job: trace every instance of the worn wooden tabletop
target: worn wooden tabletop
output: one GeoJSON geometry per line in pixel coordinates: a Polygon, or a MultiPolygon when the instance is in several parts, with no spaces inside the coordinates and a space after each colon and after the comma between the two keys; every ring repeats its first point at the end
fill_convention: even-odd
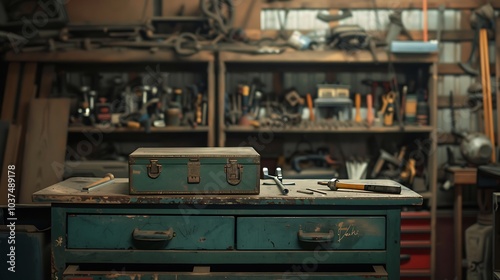
{"type": "Polygon", "coordinates": [[[43,203],[126,203],[149,204],[235,204],[261,205],[276,204],[301,205],[417,205],[422,205],[422,196],[401,185],[401,194],[387,194],[356,190],[342,190],[332,191],[326,186],[318,185],[316,180],[292,180],[296,184],[286,186],[290,191],[288,195],[282,195],[276,185],[264,185],[263,182],[273,183],[273,180],[261,180],[260,195],[240,195],[236,194],[230,195],[185,195],[181,194],[165,195],[129,195],[128,178],[117,178],[110,182],[101,185],[89,191],[82,191],[82,188],[96,181],[101,178],[79,177],[74,177],[41,190],[33,194],[33,201],[43,203]],[[311,195],[297,192],[299,190],[305,190],[309,188],[327,193],[325,194],[315,193],[311,195]]]}

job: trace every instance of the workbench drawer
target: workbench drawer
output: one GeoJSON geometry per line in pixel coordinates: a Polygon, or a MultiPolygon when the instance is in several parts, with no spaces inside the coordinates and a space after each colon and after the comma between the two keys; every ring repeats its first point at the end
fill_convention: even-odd
{"type": "Polygon", "coordinates": [[[72,249],[146,249],[156,250],[165,249],[179,249],[194,250],[198,249],[225,250],[234,248],[234,217],[230,216],[171,216],[149,215],[86,215],[72,214],[67,217],[67,248],[72,249]]]}
{"type": "Polygon", "coordinates": [[[386,222],[385,217],[345,217],[243,217],[237,218],[237,249],[244,250],[313,250],[320,246],[324,249],[355,250],[381,250],[385,249],[385,238],[386,222]]]}

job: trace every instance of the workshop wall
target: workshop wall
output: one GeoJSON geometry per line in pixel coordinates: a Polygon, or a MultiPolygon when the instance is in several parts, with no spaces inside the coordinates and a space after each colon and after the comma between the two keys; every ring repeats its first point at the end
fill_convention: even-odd
{"type": "MultiPolygon", "coordinates": [[[[261,11],[260,30],[279,30],[282,24],[285,30],[316,30],[329,28],[329,24],[321,21],[316,18],[317,13],[329,13],[328,9],[304,9],[290,10],[285,22],[286,11],[282,9],[269,9],[261,11]]],[[[356,24],[369,31],[385,30],[389,22],[389,14],[393,11],[388,9],[352,10],[352,17],[341,20],[333,24],[344,25],[356,24]]],[[[453,74],[455,75],[440,75],[438,79],[438,96],[448,97],[452,90],[455,98],[467,97],[467,88],[477,79],[468,75],[453,74]]],[[[300,92],[309,92],[313,90],[315,85],[327,80],[327,75],[323,73],[306,73],[284,73],[284,88],[294,87],[300,92]]],[[[471,43],[453,42],[442,42],[440,48],[439,63],[458,63],[468,56],[471,43]],[[461,51],[464,45],[466,50],[461,51]]],[[[352,92],[362,92],[368,90],[361,85],[361,81],[369,76],[373,79],[384,79],[385,73],[363,73],[357,72],[347,72],[335,75],[336,81],[327,81],[351,85],[352,92]]],[[[471,112],[470,107],[463,107],[455,108],[455,123],[457,131],[480,131],[479,120],[476,112],[471,112]]],[[[451,31],[464,29],[463,22],[469,22],[468,17],[459,9],[445,9],[444,14],[444,24],[441,29],[451,31]]],[[[408,30],[418,31],[423,29],[422,14],[421,9],[407,9],[402,12],[403,22],[408,30]]],[[[452,133],[451,112],[450,108],[439,108],[438,113],[438,133],[452,133]]],[[[443,144],[438,147],[438,167],[447,164],[447,149],[450,148],[456,156],[460,158],[459,146],[443,144]]],[[[439,11],[431,8],[428,12],[428,30],[437,30],[439,26],[439,11]]],[[[452,192],[440,190],[438,202],[440,206],[452,206],[452,192]]],[[[465,191],[465,204],[475,204],[475,191],[465,191]]],[[[495,51],[494,42],[490,42],[489,54],[490,64],[495,62],[495,51]]],[[[492,79],[492,89],[496,80],[492,79]]],[[[403,81],[403,77],[398,77],[398,80],[403,81]]]]}

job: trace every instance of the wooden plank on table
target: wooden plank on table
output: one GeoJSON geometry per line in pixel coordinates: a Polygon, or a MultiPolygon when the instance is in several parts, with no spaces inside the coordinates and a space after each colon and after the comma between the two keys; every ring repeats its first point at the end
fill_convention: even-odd
{"type": "Polygon", "coordinates": [[[31,101],[29,108],[29,115],[22,166],[20,197],[20,203],[32,203],[31,197],[34,192],[61,181],[63,173],[60,166],[64,165],[67,137],[67,127],[70,103],[69,99],[35,99],[31,101]]]}
{"type": "Polygon", "coordinates": [[[40,84],[38,97],[41,98],[48,98],[50,95],[52,91],[52,87],[54,79],[55,73],[54,66],[53,64],[50,64],[43,66],[42,74],[40,84]]]}
{"type": "Polygon", "coordinates": [[[20,76],[21,64],[17,62],[13,62],[9,64],[8,69],[4,94],[2,105],[1,115],[1,119],[10,122],[14,120],[16,104],[16,100],[18,91],[19,80],[20,76]]]}
{"type": "MultiPolygon", "coordinates": [[[[8,179],[8,165],[15,165],[15,177],[16,183],[18,178],[17,172],[21,167],[17,165],[17,160],[19,148],[19,144],[21,135],[21,126],[15,125],[10,125],[7,140],[6,147],[6,151],[3,158],[3,162],[2,169],[0,175],[0,205],[4,205],[7,204],[8,179]]],[[[19,189],[17,183],[16,184],[14,194],[17,198],[18,191],[19,189]]]]}

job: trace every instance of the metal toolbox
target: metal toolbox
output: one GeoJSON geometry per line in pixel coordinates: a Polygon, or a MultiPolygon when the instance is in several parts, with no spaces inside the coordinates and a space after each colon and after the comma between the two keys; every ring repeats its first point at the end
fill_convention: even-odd
{"type": "Polygon", "coordinates": [[[129,194],[259,194],[260,164],[260,156],[252,147],[230,147],[226,148],[139,148],[129,155],[129,194]]]}

